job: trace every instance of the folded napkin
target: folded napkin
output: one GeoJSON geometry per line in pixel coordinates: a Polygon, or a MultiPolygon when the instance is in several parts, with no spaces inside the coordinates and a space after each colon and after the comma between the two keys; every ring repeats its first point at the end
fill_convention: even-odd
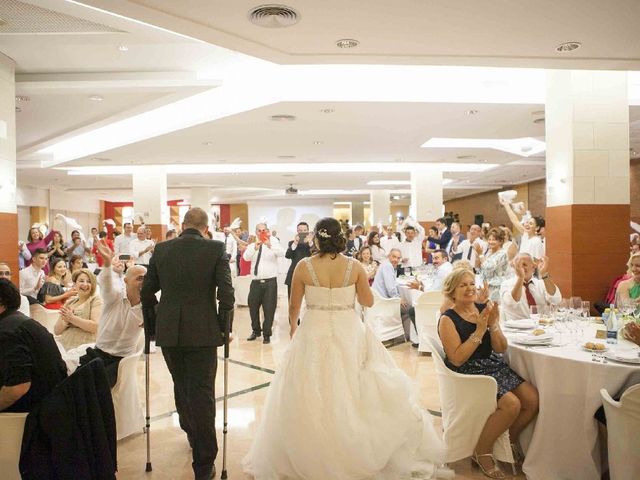
{"type": "Polygon", "coordinates": [[[531,328],[532,329],[538,327],[538,321],[531,319],[523,319],[519,320],[509,320],[505,322],[505,326],[509,328],[520,329],[527,329],[531,328]]]}

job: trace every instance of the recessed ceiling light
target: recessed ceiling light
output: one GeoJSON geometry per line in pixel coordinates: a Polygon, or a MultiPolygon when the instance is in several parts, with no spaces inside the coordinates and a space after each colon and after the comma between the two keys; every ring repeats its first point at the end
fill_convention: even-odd
{"type": "Polygon", "coordinates": [[[284,5],[270,4],[256,6],[248,12],[248,18],[250,22],[256,25],[268,28],[282,28],[291,26],[299,22],[300,17],[297,11],[290,7],[284,5]]]}
{"type": "Polygon", "coordinates": [[[570,42],[566,42],[559,45],[555,48],[556,52],[561,53],[565,53],[573,51],[578,49],[583,45],[579,42],[571,41],[570,42]]]}
{"type": "Polygon", "coordinates": [[[93,157],[92,159],[93,161],[106,162],[110,162],[111,160],[110,158],[100,157],[93,157]]]}
{"type": "Polygon", "coordinates": [[[129,50],[129,48],[128,47],[124,45],[120,45],[119,47],[118,45],[118,50],[122,52],[125,52],[129,50]]]}
{"type": "Polygon", "coordinates": [[[323,141],[314,141],[314,143],[313,141],[314,145],[320,145],[324,143],[323,141]]]}
{"type": "Polygon", "coordinates": [[[466,110],[466,115],[471,116],[476,115],[478,112],[478,110],[472,109],[467,111],[466,110]]]}
{"type": "Polygon", "coordinates": [[[467,160],[476,158],[476,156],[474,155],[460,155],[456,156],[456,159],[461,160],[467,160]]]}
{"type": "Polygon", "coordinates": [[[271,121],[282,122],[291,122],[296,120],[296,116],[288,114],[278,114],[270,116],[271,121]]]}
{"type": "Polygon", "coordinates": [[[15,101],[18,102],[28,102],[30,101],[30,97],[23,95],[16,95],[15,97],[15,101]]]}
{"type": "Polygon", "coordinates": [[[201,145],[207,146],[211,146],[215,143],[211,141],[206,141],[201,143],[203,144],[201,145]]]}
{"type": "Polygon", "coordinates": [[[535,116],[544,116],[545,114],[545,110],[537,110],[530,113],[532,114],[530,115],[535,116]]]}
{"type": "Polygon", "coordinates": [[[533,121],[534,124],[543,124],[545,123],[545,119],[543,116],[542,118],[538,118],[533,121]]]}
{"type": "Polygon", "coordinates": [[[282,177],[294,177],[297,175],[293,174],[283,174],[282,177]]]}
{"type": "Polygon", "coordinates": [[[335,110],[331,108],[325,108],[320,110],[321,113],[329,114],[334,113],[335,110]]]}
{"type": "Polygon", "coordinates": [[[103,101],[103,97],[99,95],[93,95],[89,96],[89,98],[92,102],[93,101],[99,102],[103,101]]]}
{"type": "Polygon", "coordinates": [[[20,107],[16,106],[15,108],[15,112],[18,113],[22,112],[22,109],[20,107]]]}
{"type": "Polygon", "coordinates": [[[337,41],[336,42],[336,47],[346,49],[350,48],[354,48],[358,46],[360,42],[354,39],[341,39],[337,41]]]}

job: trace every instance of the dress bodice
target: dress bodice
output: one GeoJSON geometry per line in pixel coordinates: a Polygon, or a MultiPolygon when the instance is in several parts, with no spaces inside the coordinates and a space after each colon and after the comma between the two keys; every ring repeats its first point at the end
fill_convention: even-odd
{"type": "Polygon", "coordinates": [[[312,279],[314,285],[306,285],[305,290],[305,296],[307,309],[316,310],[350,310],[354,308],[356,291],[355,284],[347,285],[350,278],[353,266],[353,259],[349,257],[342,286],[331,288],[321,286],[312,265],[310,256],[302,260],[304,261],[312,279]]]}

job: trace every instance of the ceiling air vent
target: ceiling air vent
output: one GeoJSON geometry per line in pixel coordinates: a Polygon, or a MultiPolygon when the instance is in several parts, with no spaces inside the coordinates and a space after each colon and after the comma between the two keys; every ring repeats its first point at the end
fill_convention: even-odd
{"type": "Polygon", "coordinates": [[[256,7],[249,11],[248,16],[249,20],[254,24],[262,27],[271,28],[282,28],[291,26],[297,23],[300,19],[299,14],[292,8],[284,5],[272,4],[267,4],[256,7]]]}

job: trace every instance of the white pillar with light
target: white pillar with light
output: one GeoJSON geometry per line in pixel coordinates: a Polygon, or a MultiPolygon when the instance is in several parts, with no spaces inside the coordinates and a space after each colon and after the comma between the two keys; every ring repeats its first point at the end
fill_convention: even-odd
{"type": "Polygon", "coordinates": [[[419,168],[411,172],[411,200],[409,212],[412,217],[419,222],[432,222],[439,218],[443,215],[443,175],[442,168],[436,165],[423,165],[419,168]]]}
{"type": "Polygon", "coordinates": [[[390,223],[390,190],[375,190],[370,193],[370,210],[369,221],[372,226],[381,223],[382,225],[386,225],[390,223]]]}
{"type": "Polygon", "coordinates": [[[143,219],[145,224],[158,225],[169,225],[169,211],[167,205],[167,175],[165,170],[156,166],[137,166],[133,173],[133,194],[135,217],[136,222],[140,215],[143,219]]]}

